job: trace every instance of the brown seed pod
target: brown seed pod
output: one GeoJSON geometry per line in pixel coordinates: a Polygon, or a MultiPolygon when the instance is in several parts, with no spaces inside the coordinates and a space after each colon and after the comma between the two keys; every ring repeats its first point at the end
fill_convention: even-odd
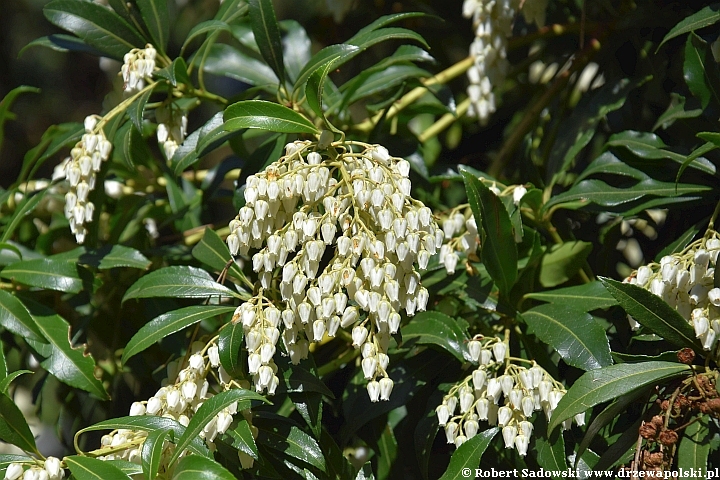
{"type": "Polygon", "coordinates": [[[661,432],[658,436],[658,441],[664,445],[668,446],[673,445],[678,442],[678,435],[673,429],[668,429],[661,432]]]}
{"type": "Polygon", "coordinates": [[[677,352],[677,357],[679,362],[690,365],[692,364],[695,358],[695,352],[691,349],[686,347],[677,352]]]}
{"type": "Polygon", "coordinates": [[[664,458],[663,452],[655,452],[653,453],[649,453],[645,458],[644,462],[646,466],[653,467],[657,467],[662,465],[664,458]]]}
{"type": "Polygon", "coordinates": [[[656,426],[652,423],[644,423],[639,429],[639,433],[642,437],[646,439],[651,440],[655,438],[657,434],[657,430],[656,426]]]}

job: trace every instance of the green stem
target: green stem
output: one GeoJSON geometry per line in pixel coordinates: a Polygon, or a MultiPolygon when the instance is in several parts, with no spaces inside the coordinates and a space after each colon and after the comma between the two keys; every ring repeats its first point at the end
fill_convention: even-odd
{"type": "MultiPolygon", "coordinates": [[[[318,368],[317,371],[318,377],[322,377],[337,370],[357,357],[358,357],[360,352],[359,349],[354,349],[346,351],[346,353],[332,361],[318,368]]],[[[337,331],[340,333],[341,329],[337,331]]]]}
{"type": "Polygon", "coordinates": [[[455,113],[448,113],[444,115],[432,125],[429,127],[418,136],[418,140],[423,143],[436,136],[450,126],[457,120],[463,117],[467,111],[471,102],[470,98],[467,98],[457,106],[455,113]]]}

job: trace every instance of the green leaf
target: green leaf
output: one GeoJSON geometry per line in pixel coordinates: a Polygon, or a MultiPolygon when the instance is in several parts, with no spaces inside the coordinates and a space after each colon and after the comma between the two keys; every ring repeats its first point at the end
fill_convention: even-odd
{"type": "Polygon", "coordinates": [[[626,163],[620,160],[611,152],[605,152],[591,162],[588,166],[577,178],[575,183],[594,174],[606,175],[607,174],[613,174],[631,177],[639,181],[650,178],[647,174],[626,164],[626,163]]]}
{"type": "Polygon", "coordinates": [[[103,56],[102,52],[88,45],[79,38],[72,35],[60,34],[54,34],[35,39],[23,47],[18,54],[18,58],[22,57],[26,50],[30,48],[39,46],[51,49],[55,51],[62,52],[74,51],[88,53],[94,56],[103,56]]]}
{"type": "MultiPolygon", "coordinates": [[[[148,416],[130,416],[115,418],[99,422],[89,427],[85,427],[77,432],[76,437],[78,437],[85,432],[103,430],[127,429],[132,430],[140,430],[148,433],[159,430],[171,430],[172,434],[174,438],[180,438],[186,430],[184,426],[174,419],[147,415],[148,416]]],[[[198,455],[207,456],[210,454],[203,440],[196,436],[185,448],[198,455]]]]}
{"type": "Polygon", "coordinates": [[[705,7],[699,11],[687,17],[674,26],[665,36],[658,47],[658,49],[667,41],[678,36],[712,25],[720,21],[720,11],[717,4],[713,4],[705,7]]]}
{"type": "Polygon", "coordinates": [[[236,449],[245,453],[255,459],[259,458],[258,450],[251,430],[247,420],[244,418],[238,422],[237,427],[226,432],[224,439],[229,438],[228,442],[236,449]]]}
{"type": "Polygon", "coordinates": [[[34,462],[34,459],[28,456],[22,455],[4,454],[0,454],[0,471],[2,471],[8,467],[10,463],[19,463],[30,462],[30,463],[34,462]]]}
{"type": "Polygon", "coordinates": [[[496,427],[492,427],[480,433],[463,443],[452,455],[447,469],[440,480],[458,480],[468,478],[467,470],[473,471],[480,464],[482,457],[490,442],[500,430],[496,427]]]}
{"type": "Polygon", "coordinates": [[[300,72],[294,86],[294,93],[298,92],[312,74],[324,65],[330,64],[351,58],[360,53],[360,48],[354,45],[336,44],[324,48],[318,52],[308,61],[300,72]]]}
{"type": "Polygon", "coordinates": [[[72,473],[74,478],[78,480],[130,480],[130,477],[117,467],[102,460],[85,456],[76,455],[64,457],[63,460],[72,473]]]}
{"type": "Polygon", "coordinates": [[[368,460],[357,473],[355,480],[377,480],[372,470],[372,465],[368,460]]]}
{"type": "Polygon", "coordinates": [[[500,199],[474,175],[462,167],[460,171],[463,177],[468,200],[472,208],[475,219],[478,226],[482,225],[484,233],[482,240],[482,260],[488,272],[498,287],[501,293],[508,295],[517,278],[517,248],[515,243],[512,224],[506,208],[500,199]]]}
{"type": "Polygon", "coordinates": [[[46,258],[44,259],[35,259],[16,262],[1,271],[0,276],[30,286],[73,293],[79,293],[82,289],[82,282],[78,274],[76,265],[70,262],[46,258]]]}
{"type": "Polygon", "coordinates": [[[611,365],[612,361],[608,340],[604,330],[593,318],[590,314],[576,308],[571,304],[544,304],[522,313],[522,317],[538,338],[549,345],[557,351],[566,363],[584,370],[591,370],[611,365]]]}
{"type": "Polygon", "coordinates": [[[224,116],[226,129],[230,131],[246,128],[255,128],[284,133],[300,133],[317,134],[321,132],[306,117],[301,114],[281,105],[271,102],[259,100],[249,100],[235,103],[226,108],[224,116]]]}
{"type": "Polygon", "coordinates": [[[417,343],[424,344],[436,345],[442,348],[459,360],[461,362],[470,361],[471,358],[466,346],[469,337],[466,331],[464,331],[456,320],[449,316],[437,311],[426,311],[418,313],[414,316],[409,324],[402,328],[403,341],[407,341],[413,338],[417,338],[417,343]]]}
{"type": "Polygon", "coordinates": [[[9,119],[14,119],[15,115],[10,112],[10,108],[18,96],[23,93],[38,93],[41,91],[35,87],[25,86],[25,85],[16,87],[6,94],[0,102],[0,149],[2,148],[4,137],[4,124],[9,119]]]}
{"type": "MultiPolygon", "coordinates": [[[[2,342],[0,342],[0,382],[4,382],[8,375],[7,362],[5,356],[2,342]]],[[[4,390],[0,389],[0,392],[4,393],[4,390]]]]}
{"type": "Polygon", "coordinates": [[[0,440],[14,445],[25,451],[30,452],[39,453],[37,449],[33,435],[25,419],[23,414],[11,398],[4,393],[0,395],[0,440]]]}
{"type": "Polygon", "coordinates": [[[285,83],[285,75],[281,37],[279,28],[271,0],[249,0],[248,4],[249,8],[248,12],[254,36],[262,56],[267,63],[273,70],[279,79],[281,85],[285,83]]]}
{"type": "Polygon", "coordinates": [[[300,366],[293,365],[286,368],[281,366],[282,374],[280,388],[289,393],[312,392],[316,392],[321,394],[330,398],[335,398],[331,390],[313,373],[300,366]]]}
{"type": "Polygon", "coordinates": [[[30,314],[22,303],[18,298],[4,290],[0,290],[0,324],[9,331],[21,337],[42,342],[45,341],[41,331],[30,314]]]}
{"type": "Polygon", "coordinates": [[[135,47],[143,49],[145,42],[141,35],[129,24],[114,12],[99,4],[80,0],[53,0],[44,7],[43,11],[47,19],[57,26],[73,33],[79,37],[86,43],[100,50],[111,57],[121,60],[126,52],[135,47]]]}
{"type": "Polygon", "coordinates": [[[689,245],[700,231],[706,224],[706,219],[699,220],[699,222],[692,226],[682,234],[675,240],[668,245],[655,256],[655,261],[659,262],[663,256],[670,255],[681,252],[687,245],[689,245]]]}
{"type": "Polygon", "coordinates": [[[308,63],[311,57],[311,41],[305,30],[297,21],[291,20],[285,20],[280,22],[280,26],[286,33],[282,40],[283,46],[283,54],[285,66],[290,81],[294,82],[297,78],[304,65],[308,63]]]}
{"type": "Polygon", "coordinates": [[[179,84],[184,84],[191,85],[191,80],[187,71],[187,65],[185,61],[181,56],[172,61],[172,64],[160,70],[154,71],[153,76],[167,79],[173,86],[177,86],[179,84]]]}
{"type": "Polygon", "coordinates": [[[372,22],[361,29],[345,43],[352,44],[357,44],[358,40],[359,39],[376,30],[392,23],[407,19],[427,16],[427,14],[420,12],[407,12],[403,13],[385,15],[372,22]]]}
{"type": "Polygon", "coordinates": [[[656,385],[668,380],[691,373],[690,367],[683,364],[667,362],[647,362],[631,364],[627,363],[614,365],[595,370],[588,371],[577,380],[562,398],[553,413],[547,431],[551,432],[563,421],[596,405],[637,390],[656,385]]]}
{"type": "Polygon", "coordinates": [[[19,370],[11,373],[0,380],[0,393],[6,394],[11,384],[14,380],[22,375],[27,374],[31,374],[35,372],[28,370],[19,370]]]}
{"type": "Polygon", "coordinates": [[[175,174],[180,175],[184,170],[198,161],[200,157],[198,150],[198,146],[200,139],[222,127],[223,122],[221,113],[217,113],[200,128],[191,133],[178,148],[170,160],[170,164],[175,174]]]}
{"type": "Polygon", "coordinates": [[[29,197],[26,195],[23,201],[16,210],[12,218],[3,231],[2,237],[0,237],[0,242],[7,242],[10,238],[21,221],[36,208],[39,203],[44,197],[48,190],[46,189],[29,197]]]}
{"type": "Polygon", "coordinates": [[[278,417],[275,421],[267,425],[259,423],[259,434],[256,440],[258,444],[262,445],[295,459],[299,460],[324,472],[326,471],[325,459],[322,451],[316,440],[295,425],[288,422],[283,422],[282,417],[278,417]]]}
{"type": "Polygon", "coordinates": [[[153,41],[153,44],[160,53],[164,53],[168,43],[170,24],[167,2],[169,0],[136,0],[140,13],[153,41]]]}
{"type": "Polygon", "coordinates": [[[145,107],[152,93],[152,88],[145,91],[140,95],[137,98],[127,109],[128,115],[134,126],[138,132],[143,132],[143,116],[145,107]]]}
{"type": "Polygon", "coordinates": [[[696,336],[693,327],[679,313],[660,298],[648,291],[638,286],[619,282],[608,278],[598,277],[607,290],[612,294],[627,313],[644,326],[671,343],[681,348],[688,347],[703,355],[703,348],[696,336]]]}
{"type": "Polygon", "coordinates": [[[217,75],[235,79],[254,86],[261,87],[266,87],[269,85],[273,85],[272,89],[275,90],[274,85],[278,83],[278,79],[272,70],[264,63],[246,54],[231,46],[223,44],[215,44],[211,46],[203,67],[204,71],[217,75]]]}
{"type": "Polygon", "coordinates": [[[237,278],[244,278],[244,275],[233,259],[226,244],[212,228],[206,228],[204,232],[202,240],[193,248],[192,253],[193,257],[209,266],[217,271],[222,271],[227,267],[230,273],[237,278]]]}
{"type": "Polygon", "coordinates": [[[590,203],[594,203],[603,207],[612,207],[637,200],[645,196],[670,197],[676,197],[709,191],[711,188],[703,185],[685,184],[670,182],[663,182],[652,179],[643,180],[631,187],[621,188],[612,187],[599,179],[582,180],[566,192],[556,195],[542,207],[546,211],[552,206],[567,202],[581,201],[590,203]]]}
{"type": "Polygon", "coordinates": [[[599,281],[593,281],[591,283],[559,289],[530,293],[525,295],[526,297],[541,301],[559,304],[572,304],[573,308],[586,312],[598,309],[604,309],[618,304],[617,302],[599,281]]]}
{"type": "Polygon", "coordinates": [[[235,292],[216,282],[212,278],[206,271],[195,267],[185,266],[171,266],[154,271],[142,277],[129,288],[123,298],[123,302],[135,298],[169,297],[184,298],[201,298],[218,295],[239,297],[235,292]]]}
{"type": "Polygon", "coordinates": [[[222,410],[235,402],[254,400],[258,400],[267,403],[271,403],[264,397],[252,391],[241,389],[233,389],[218,394],[203,402],[203,403],[193,416],[184,432],[177,441],[175,451],[168,463],[172,464],[177,460],[179,456],[199,434],[211,419],[217,415],[222,410]]]}
{"type": "Polygon", "coordinates": [[[110,252],[102,257],[98,266],[100,270],[122,267],[139,268],[137,269],[147,270],[150,266],[153,263],[145,257],[142,253],[135,249],[116,244],[112,246],[110,252]]]}
{"type": "Polygon", "coordinates": [[[226,22],[218,20],[209,20],[196,24],[189,32],[181,48],[181,56],[192,40],[201,35],[217,32],[230,31],[230,27],[226,22]]]}
{"type": "Polygon", "coordinates": [[[671,102],[666,111],[658,117],[652,129],[653,132],[660,128],[667,129],[677,120],[691,118],[696,118],[702,114],[702,108],[693,108],[689,105],[686,106],[686,98],[676,93],[671,93],[671,102]]]}
{"type": "MultiPolygon", "coordinates": [[[[683,162],[678,170],[675,181],[678,182],[683,173],[687,167],[693,164],[697,159],[706,154],[718,148],[718,145],[710,141],[709,141],[704,144],[693,150],[687,157],[683,162]]],[[[697,135],[702,138],[701,136],[702,134],[697,135]]]]}
{"type": "Polygon", "coordinates": [[[678,469],[682,469],[685,471],[696,471],[701,472],[701,477],[708,473],[708,459],[710,452],[710,438],[711,440],[708,415],[699,415],[699,419],[686,427],[681,438],[676,455],[678,469]]]}
{"type": "Polygon", "coordinates": [[[142,445],[141,451],[142,471],[146,478],[151,479],[156,478],[159,468],[164,448],[164,442],[172,430],[167,429],[165,430],[156,430],[149,433],[142,445]]]}
{"type": "Polygon", "coordinates": [[[322,417],[323,405],[322,396],[319,392],[296,392],[289,395],[296,410],[305,421],[315,437],[319,439],[321,435],[322,427],[322,417]]]}
{"type": "MultiPolygon", "coordinates": [[[[545,471],[556,472],[567,472],[568,468],[565,455],[565,444],[562,432],[556,432],[547,439],[543,438],[537,438],[535,442],[535,449],[537,453],[537,460],[539,464],[545,471]]],[[[553,477],[558,479],[558,476],[553,477]]]]}
{"type": "Polygon", "coordinates": [[[121,470],[125,474],[130,476],[135,475],[142,475],[142,466],[132,462],[126,460],[116,459],[114,460],[104,460],[105,462],[110,464],[116,467],[121,470]]]}
{"type": "Polygon", "coordinates": [[[588,242],[575,241],[554,245],[543,255],[540,266],[540,282],[543,287],[550,288],[564,283],[573,277],[581,269],[592,249],[592,244],[588,242]]]}
{"type": "Polygon", "coordinates": [[[334,67],[334,63],[330,62],[323,65],[313,72],[308,79],[305,91],[306,99],[308,105],[318,117],[322,119],[324,124],[334,131],[338,130],[326,119],[323,107],[323,96],[325,81],[329,73],[334,67]]]}
{"type": "Polygon", "coordinates": [[[175,468],[172,480],[234,480],[237,478],[224,467],[215,461],[208,458],[195,455],[190,455],[181,459],[175,468]]]}
{"type": "Polygon", "coordinates": [[[243,346],[244,332],[242,322],[231,322],[224,327],[220,332],[219,337],[218,344],[220,359],[222,365],[229,374],[234,377],[240,377],[244,376],[244,371],[241,350],[243,346]]]}
{"type": "Polygon", "coordinates": [[[720,76],[718,73],[718,67],[713,57],[711,50],[705,41],[692,32],[687,39],[685,50],[685,60],[683,66],[684,77],[689,89],[694,95],[700,99],[703,109],[707,107],[712,99],[715,105],[720,104],[720,85],[716,82],[720,76]]]}
{"type": "MultiPolygon", "coordinates": [[[[358,87],[350,97],[347,103],[353,103],[359,100],[388,90],[401,84],[409,79],[424,78],[431,76],[429,72],[424,69],[411,65],[394,65],[383,69],[368,76],[358,87]]],[[[425,51],[418,48],[418,50],[425,51]]]]}
{"type": "Polygon", "coordinates": [[[110,399],[102,384],[94,375],[96,365],[94,359],[86,353],[84,347],[74,348],[71,343],[71,328],[67,321],[59,315],[54,313],[48,308],[39,305],[34,309],[30,310],[33,319],[49,343],[44,343],[29,341],[31,345],[44,360],[40,361],[41,366],[67,385],[84,390],[103,400],[110,399]]]}
{"type": "Polygon", "coordinates": [[[130,340],[124,349],[121,362],[124,364],[131,358],[167,336],[181,330],[202,320],[234,311],[236,307],[228,306],[198,305],[194,306],[186,307],[168,312],[157,317],[142,327],[138,331],[130,340]]]}

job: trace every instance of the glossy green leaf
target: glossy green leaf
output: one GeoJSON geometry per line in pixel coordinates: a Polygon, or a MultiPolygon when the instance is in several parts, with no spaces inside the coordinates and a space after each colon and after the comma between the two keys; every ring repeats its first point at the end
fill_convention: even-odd
{"type": "Polygon", "coordinates": [[[322,421],[323,403],[321,393],[307,391],[309,392],[296,392],[289,395],[296,410],[307,424],[316,439],[320,439],[322,428],[322,421]]]}
{"type": "Polygon", "coordinates": [[[604,402],[643,388],[661,384],[665,381],[681,376],[690,374],[690,367],[684,364],[665,362],[647,362],[632,364],[618,364],[587,372],[577,379],[560,401],[553,413],[547,430],[551,432],[563,421],[594,406],[604,402]]]}
{"type": "Polygon", "coordinates": [[[372,465],[368,460],[360,469],[355,477],[355,480],[377,480],[372,470],[372,465]]]}
{"type": "Polygon", "coordinates": [[[74,478],[78,480],[131,480],[130,477],[117,467],[104,461],[92,457],[77,455],[65,456],[63,460],[72,473],[74,478]]]}
{"type": "Polygon", "coordinates": [[[212,418],[216,416],[219,412],[233,403],[252,400],[258,400],[266,403],[270,403],[266,398],[252,391],[241,389],[232,389],[218,394],[203,402],[203,403],[193,416],[183,434],[177,439],[175,451],[169,461],[169,464],[173,464],[177,460],[179,456],[199,434],[212,418]]]}
{"type": "Polygon", "coordinates": [[[23,219],[33,211],[46,194],[48,190],[44,190],[29,197],[27,195],[18,206],[10,222],[6,225],[0,238],[0,242],[5,242],[9,240],[17,227],[23,219]]]}
{"type": "MultiPolygon", "coordinates": [[[[614,134],[610,137],[607,143],[608,146],[619,147],[625,148],[640,158],[650,160],[664,160],[668,159],[680,165],[684,164],[687,160],[686,156],[669,150],[661,138],[653,133],[628,130],[614,134]]],[[[699,157],[690,162],[687,167],[712,175],[716,172],[716,167],[705,158],[699,157]]]]}
{"type": "Polygon", "coordinates": [[[517,278],[517,247],[515,242],[512,224],[506,208],[500,199],[472,173],[464,168],[460,168],[469,202],[478,226],[482,225],[484,233],[481,243],[482,247],[481,258],[488,272],[501,292],[508,295],[517,278]]]}
{"type": "Polygon", "coordinates": [[[125,460],[117,459],[112,460],[104,460],[105,462],[110,464],[116,467],[121,470],[125,474],[130,476],[135,475],[142,475],[142,466],[132,462],[125,460]]]}
{"type": "Polygon", "coordinates": [[[628,165],[619,159],[611,152],[606,151],[590,163],[577,178],[575,182],[576,183],[592,175],[597,174],[604,175],[609,174],[613,174],[631,177],[639,181],[650,177],[643,172],[628,165]]]}
{"type": "Polygon", "coordinates": [[[71,343],[71,328],[67,321],[47,308],[38,307],[36,311],[31,309],[32,317],[45,338],[50,343],[45,343],[30,341],[31,345],[43,359],[39,364],[61,381],[71,386],[88,392],[99,398],[104,400],[109,398],[101,381],[94,376],[96,365],[93,357],[86,353],[84,345],[75,349],[71,343]]]}
{"type": "Polygon", "coordinates": [[[28,456],[23,455],[7,454],[0,454],[0,472],[4,471],[8,467],[10,463],[17,463],[32,462],[35,460],[28,456]]]}
{"type": "Polygon", "coordinates": [[[447,469],[440,480],[458,480],[468,478],[467,470],[473,472],[480,464],[483,455],[488,446],[499,430],[497,427],[492,427],[478,434],[465,442],[453,452],[450,462],[447,469]]]}
{"type": "Polygon", "coordinates": [[[681,437],[676,454],[677,464],[678,469],[682,468],[685,471],[694,471],[701,472],[701,477],[708,473],[708,463],[711,447],[710,442],[711,436],[708,416],[699,414],[699,419],[686,427],[681,437]]]}
{"type": "Polygon", "coordinates": [[[319,130],[305,116],[286,107],[272,102],[257,100],[249,100],[235,103],[226,108],[224,116],[226,129],[231,131],[243,128],[254,128],[283,133],[299,133],[320,134],[319,130]]]}
{"type": "Polygon", "coordinates": [[[552,206],[567,202],[582,201],[599,205],[603,207],[611,207],[634,201],[646,196],[671,197],[677,197],[689,194],[696,194],[708,191],[712,188],[702,185],[684,184],[677,184],[673,182],[662,182],[651,178],[637,183],[631,188],[615,188],[600,180],[591,179],[582,181],[566,192],[555,196],[545,204],[544,209],[548,209],[552,206]]]}
{"type": "MultiPolygon", "coordinates": [[[[170,418],[146,415],[147,416],[130,416],[115,418],[99,422],[89,427],[85,427],[76,433],[77,437],[86,432],[92,431],[121,429],[138,430],[150,433],[159,430],[170,430],[174,438],[180,438],[187,429],[176,420],[170,418]]],[[[196,436],[185,448],[193,453],[204,456],[210,455],[206,445],[202,439],[196,436]]]]}
{"type": "Polygon", "coordinates": [[[305,30],[297,21],[291,20],[285,20],[280,22],[280,28],[286,32],[282,39],[283,49],[283,54],[286,71],[290,81],[294,82],[302,69],[310,60],[311,56],[311,47],[312,43],[305,30]]]}
{"type": "Polygon", "coordinates": [[[659,128],[668,129],[677,120],[692,118],[696,118],[702,114],[702,108],[691,108],[696,105],[687,105],[686,98],[676,93],[671,93],[671,102],[666,111],[658,117],[652,129],[653,132],[659,128]]]}
{"type": "Polygon", "coordinates": [[[10,397],[3,393],[0,396],[0,440],[16,446],[27,452],[38,452],[33,435],[25,419],[23,414],[10,397]]]}
{"type": "Polygon", "coordinates": [[[249,9],[248,11],[253,33],[262,57],[273,70],[279,79],[281,85],[285,83],[285,74],[282,45],[279,26],[276,17],[271,0],[248,0],[249,9]]]}
{"type": "MultiPolygon", "coordinates": [[[[425,78],[431,76],[426,70],[412,65],[394,65],[383,69],[368,76],[358,87],[349,99],[347,103],[352,103],[364,98],[386,91],[397,86],[410,79],[416,79],[425,78]]],[[[417,49],[423,51],[425,50],[417,49]]]]}
{"type": "Polygon", "coordinates": [[[164,53],[168,43],[170,26],[170,20],[169,18],[167,0],[135,0],[143,20],[150,34],[154,46],[160,53],[164,53]]]}
{"type": "Polygon", "coordinates": [[[192,253],[193,257],[209,266],[217,271],[221,271],[227,267],[230,273],[237,278],[244,278],[244,275],[233,259],[227,245],[219,236],[215,231],[210,228],[206,228],[204,232],[202,240],[193,248],[192,253]]]}
{"type": "Polygon", "coordinates": [[[675,181],[678,182],[686,168],[693,164],[697,159],[712,151],[717,149],[718,145],[710,141],[708,141],[702,145],[692,151],[683,162],[678,170],[675,181]]]}
{"type": "Polygon", "coordinates": [[[293,424],[279,421],[274,421],[271,425],[264,425],[260,427],[258,438],[256,440],[258,444],[280,452],[285,455],[301,461],[318,469],[324,472],[326,469],[325,459],[322,451],[319,445],[315,439],[293,424]]]}
{"type": "Polygon", "coordinates": [[[654,333],[660,336],[669,342],[681,348],[688,347],[703,355],[703,348],[696,336],[693,327],[679,313],[660,298],[648,291],[638,286],[619,282],[608,278],[598,277],[610,294],[614,296],[622,308],[637,321],[654,333]]]}
{"type": "Polygon", "coordinates": [[[204,34],[225,31],[230,31],[230,27],[226,22],[214,19],[212,20],[208,20],[197,24],[190,30],[181,48],[181,55],[192,40],[204,34]]]}
{"type": "MultiPolygon", "coordinates": [[[[4,351],[3,345],[0,341],[0,382],[4,382],[8,375],[7,362],[4,351]]],[[[4,390],[0,389],[0,392],[4,392],[4,390]]]]}
{"type": "Polygon", "coordinates": [[[22,48],[18,54],[18,58],[21,58],[26,51],[33,47],[44,47],[56,51],[64,53],[70,51],[88,53],[95,56],[103,56],[102,52],[88,45],[82,40],[76,36],[63,34],[54,34],[38,38],[27,44],[22,48]]]}
{"type": "Polygon", "coordinates": [[[22,303],[18,298],[4,290],[0,290],[0,325],[9,331],[19,336],[37,341],[44,342],[45,340],[39,328],[35,323],[35,321],[22,303]]]}
{"type": "Polygon", "coordinates": [[[179,84],[192,84],[191,80],[187,71],[187,65],[185,61],[181,56],[172,61],[172,64],[162,69],[158,70],[153,73],[153,76],[167,79],[173,86],[177,86],[179,84]]]}
{"type": "Polygon", "coordinates": [[[667,41],[678,36],[712,25],[720,21],[720,8],[718,4],[714,4],[704,7],[699,11],[687,17],[678,23],[667,33],[658,47],[662,46],[667,41]]]}
{"type": "Polygon", "coordinates": [[[234,480],[237,478],[224,467],[215,461],[208,458],[195,455],[190,455],[181,459],[175,468],[172,478],[172,480],[234,480]]]}
{"type": "Polygon", "coordinates": [[[136,249],[119,245],[113,245],[109,253],[103,256],[98,266],[100,270],[122,267],[138,268],[139,269],[146,270],[151,266],[152,262],[146,258],[143,254],[136,249]]]}
{"type": "Polygon", "coordinates": [[[43,11],[47,19],[52,23],[75,34],[88,44],[100,50],[111,57],[121,60],[125,53],[134,47],[143,48],[146,43],[138,31],[115,13],[100,4],[78,0],[54,0],[44,6],[43,11]]]}
{"type": "Polygon", "coordinates": [[[617,305],[617,301],[611,296],[600,281],[593,281],[591,283],[570,287],[526,294],[526,297],[541,301],[559,304],[571,304],[573,308],[582,311],[591,311],[597,309],[604,309],[612,306],[617,305]]]}
{"type": "Polygon", "coordinates": [[[695,34],[691,33],[686,41],[685,52],[685,60],[683,66],[684,77],[689,89],[694,95],[700,99],[702,107],[706,108],[712,100],[715,105],[720,104],[720,86],[717,82],[719,78],[718,67],[715,61],[710,48],[706,42],[695,34]]]}
{"type": "Polygon", "coordinates": [[[315,54],[303,68],[300,72],[294,86],[294,92],[298,92],[308,79],[313,73],[324,65],[342,62],[343,60],[352,58],[361,52],[360,48],[354,45],[336,44],[324,48],[315,54]]]}
{"type": "Polygon", "coordinates": [[[540,267],[540,282],[543,287],[551,288],[566,282],[578,273],[584,264],[592,249],[592,244],[588,242],[575,241],[554,245],[542,256],[540,267]]]}
{"type": "Polygon", "coordinates": [[[198,151],[198,145],[201,139],[223,125],[222,116],[219,112],[209,120],[200,128],[191,133],[178,148],[170,160],[170,164],[175,174],[179,175],[187,168],[197,162],[200,158],[198,151]]]}
{"type": "Polygon", "coordinates": [[[461,362],[469,361],[471,358],[466,346],[469,339],[467,332],[462,329],[457,321],[449,316],[437,311],[427,311],[416,314],[408,324],[402,328],[403,341],[407,341],[416,337],[418,344],[423,344],[436,345],[447,351],[461,362]]]}
{"type": "Polygon", "coordinates": [[[223,116],[222,112],[218,112],[202,127],[201,127],[196,149],[198,156],[202,157],[219,147],[232,138],[242,134],[243,130],[228,131],[224,128],[223,121],[223,116]]]}
{"type": "Polygon", "coordinates": [[[0,393],[7,394],[10,386],[12,382],[17,378],[25,374],[31,374],[35,372],[28,370],[17,370],[4,377],[0,381],[0,393]]]}
{"type": "Polygon", "coordinates": [[[535,443],[536,458],[539,464],[545,471],[554,472],[567,472],[568,468],[565,453],[565,444],[562,432],[556,431],[547,438],[536,438],[535,443]]]}
{"type": "Polygon", "coordinates": [[[185,266],[171,266],[154,271],[142,277],[129,288],[125,294],[122,302],[135,298],[169,297],[186,298],[202,298],[212,296],[239,296],[226,287],[214,281],[206,271],[195,267],[185,266]]]}
{"type": "Polygon", "coordinates": [[[132,357],[146,349],[167,336],[197,323],[202,320],[234,311],[235,307],[230,306],[204,305],[198,305],[178,309],[168,312],[157,317],[142,327],[138,331],[129,341],[124,349],[122,357],[122,364],[126,363],[132,357]]]}
{"type": "Polygon", "coordinates": [[[309,76],[306,86],[305,92],[306,100],[308,105],[318,117],[322,119],[324,123],[332,129],[334,129],[327,119],[326,119],[323,107],[323,94],[325,85],[325,81],[330,71],[332,71],[335,63],[329,62],[320,67],[309,76]]]}
{"type": "Polygon", "coordinates": [[[316,392],[321,394],[330,398],[334,398],[333,394],[318,376],[311,372],[301,366],[292,365],[287,368],[281,368],[282,372],[279,389],[289,393],[302,392],[316,392]]]}
{"type": "Polygon", "coordinates": [[[243,53],[239,50],[228,45],[222,44],[215,44],[211,46],[203,67],[205,71],[220,76],[224,76],[247,83],[251,85],[261,87],[272,86],[271,90],[276,88],[275,86],[278,82],[276,75],[266,64],[243,53]]]}
{"type": "Polygon", "coordinates": [[[0,276],[30,286],[66,292],[77,293],[82,290],[82,282],[78,274],[76,265],[72,263],[64,261],[51,259],[35,259],[16,262],[1,271],[0,276]]]}
{"type": "Polygon", "coordinates": [[[152,479],[156,478],[161,461],[164,448],[164,443],[171,431],[168,429],[166,430],[156,430],[149,433],[142,445],[141,452],[142,471],[146,478],[152,479]]]}
{"type": "Polygon", "coordinates": [[[398,460],[398,442],[393,431],[392,427],[388,422],[385,426],[378,442],[378,449],[377,453],[378,457],[378,479],[381,480],[391,479],[392,477],[393,466],[397,464],[398,460]]]}
{"type": "Polygon", "coordinates": [[[522,317],[538,338],[549,345],[557,351],[566,363],[584,370],[592,370],[612,364],[608,340],[604,330],[593,318],[590,314],[575,308],[571,303],[566,304],[547,304],[536,307],[523,313],[522,317]]]}
{"type": "Polygon", "coordinates": [[[221,364],[229,374],[234,377],[240,377],[244,376],[244,372],[242,354],[241,350],[243,346],[244,332],[242,322],[231,322],[220,331],[218,343],[219,352],[221,364]]]}
{"type": "Polygon", "coordinates": [[[427,16],[427,14],[420,12],[403,12],[405,13],[400,13],[385,15],[373,21],[361,29],[345,43],[356,44],[358,39],[378,29],[397,22],[408,19],[427,16]]]}
{"type": "Polygon", "coordinates": [[[227,431],[224,438],[231,438],[228,442],[236,449],[245,453],[255,459],[259,458],[258,450],[249,424],[247,420],[244,418],[240,420],[235,428],[227,431]]]}

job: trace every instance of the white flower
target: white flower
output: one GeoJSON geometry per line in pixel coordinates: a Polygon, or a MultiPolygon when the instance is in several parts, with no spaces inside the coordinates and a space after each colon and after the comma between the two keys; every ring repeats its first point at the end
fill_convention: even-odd
{"type": "Polygon", "coordinates": [[[23,473],[23,468],[21,464],[16,463],[12,463],[7,467],[5,475],[4,480],[17,480],[23,473]]]}

